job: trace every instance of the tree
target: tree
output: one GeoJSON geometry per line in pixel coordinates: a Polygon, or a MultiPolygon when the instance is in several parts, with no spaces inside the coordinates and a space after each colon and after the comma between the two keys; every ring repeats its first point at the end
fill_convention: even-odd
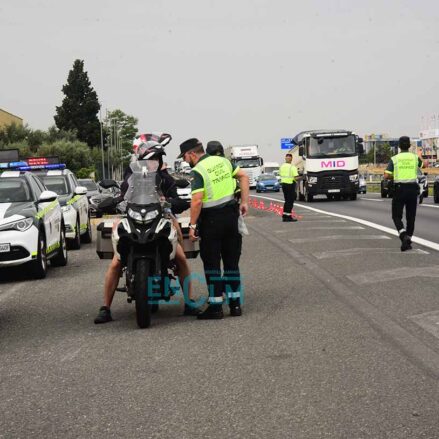
{"type": "Polygon", "coordinates": [[[99,145],[100,141],[100,123],[97,116],[100,108],[100,104],[98,100],[97,94],[91,85],[88,74],[84,69],[84,61],[77,59],[69,73],[67,83],[61,88],[65,96],[61,106],[56,107],[56,114],[54,117],[56,125],[60,130],[69,131],[76,130],[78,139],[86,143],[91,147],[99,145]]]}

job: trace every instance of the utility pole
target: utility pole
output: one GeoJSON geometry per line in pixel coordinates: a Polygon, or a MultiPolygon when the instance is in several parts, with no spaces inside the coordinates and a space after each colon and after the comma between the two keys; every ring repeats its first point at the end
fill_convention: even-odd
{"type": "Polygon", "coordinates": [[[104,160],[105,162],[104,155],[104,147],[103,128],[103,123],[102,118],[101,109],[99,110],[100,118],[100,132],[101,150],[102,170],[102,179],[105,179],[105,165],[104,160]]]}

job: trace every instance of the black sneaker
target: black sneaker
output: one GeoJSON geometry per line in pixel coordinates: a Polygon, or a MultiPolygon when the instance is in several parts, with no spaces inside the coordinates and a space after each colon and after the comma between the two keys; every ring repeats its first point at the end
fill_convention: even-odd
{"type": "Polygon", "coordinates": [[[113,320],[111,315],[111,311],[109,307],[103,306],[100,309],[98,314],[94,321],[95,324],[100,324],[109,322],[113,320]]]}
{"type": "Polygon", "coordinates": [[[224,315],[223,312],[222,305],[209,305],[205,311],[197,315],[198,320],[199,319],[223,319],[224,315]]]}
{"type": "Polygon", "coordinates": [[[293,222],[293,220],[291,216],[283,216],[282,219],[283,222],[293,222]]]}
{"type": "Polygon", "coordinates": [[[195,306],[196,302],[193,300],[189,300],[189,304],[185,302],[183,315],[188,316],[197,316],[202,313],[201,309],[195,306]]]}
{"type": "Polygon", "coordinates": [[[402,242],[401,249],[402,252],[409,250],[413,249],[412,248],[411,244],[411,240],[409,236],[408,235],[404,235],[402,238],[402,242]]]}

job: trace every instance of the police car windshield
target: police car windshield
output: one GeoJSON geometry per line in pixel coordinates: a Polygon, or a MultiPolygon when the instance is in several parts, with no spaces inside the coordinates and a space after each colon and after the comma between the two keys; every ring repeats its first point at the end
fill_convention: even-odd
{"type": "Polygon", "coordinates": [[[311,137],[309,140],[307,155],[312,158],[325,157],[339,157],[356,155],[355,140],[354,136],[350,135],[351,136],[337,137],[316,137],[318,138],[311,137]]]}
{"type": "Polygon", "coordinates": [[[70,193],[69,190],[68,184],[65,177],[63,176],[41,176],[40,178],[42,179],[44,184],[48,190],[55,192],[58,195],[66,195],[70,193]]]}
{"type": "Polygon", "coordinates": [[[5,177],[0,179],[0,203],[10,203],[27,202],[32,200],[31,192],[28,184],[24,178],[5,177]]]}
{"type": "Polygon", "coordinates": [[[98,189],[97,185],[94,181],[90,180],[79,180],[78,182],[83,186],[87,188],[88,191],[97,191],[98,189]]]}
{"type": "Polygon", "coordinates": [[[241,168],[246,168],[257,167],[261,164],[259,164],[259,160],[255,159],[248,159],[244,160],[238,160],[235,165],[241,168]]]}

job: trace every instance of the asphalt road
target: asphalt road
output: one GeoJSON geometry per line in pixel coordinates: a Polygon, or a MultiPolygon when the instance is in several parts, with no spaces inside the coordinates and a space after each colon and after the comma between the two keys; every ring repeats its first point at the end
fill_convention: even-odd
{"type": "MultiPolygon", "coordinates": [[[[247,222],[251,235],[245,238],[241,265],[245,288],[244,316],[209,322],[181,316],[180,305],[163,306],[149,330],[136,329],[134,306],[127,304],[123,293],[118,293],[113,308],[114,322],[96,327],[92,322],[101,303],[103,277],[108,262],[97,259],[92,244],[71,253],[68,267],[51,269],[46,280],[36,281],[23,278],[24,269],[0,273],[0,438],[54,437],[73,438],[225,438],[439,438],[439,347],[437,279],[439,275],[439,253],[417,246],[412,252],[400,253],[398,239],[373,229],[298,207],[299,223],[282,223],[276,214],[252,209],[247,222]]],[[[201,272],[200,259],[191,262],[194,272],[201,272]]],[[[205,287],[198,282],[195,292],[205,296],[205,287]]]]}
{"type": "MultiPolygon", "coordinates": [[[[394,228],[393,222],[391,218],[391,206],[392,200],[388,198],[384,199],[377,193],[358,194],[358,199],[354,201],[329,201],[324,197],[318,197],[312,203],[299,202],[295,205],[300,205],[309,206],[329,212],[356,217],[387,227],[394,228]]],[[[439,244],[439,204],[435,204],[431,196],[423,200],[422,204],[418,205],[415,227],[415,236],[435,242],[439,244]]],[[[257,194],[252,191],[253,196],[259,195],[264,197],[275,198],[283,201],[283,195],[280,193],[269,193],[257,194]]]]}

